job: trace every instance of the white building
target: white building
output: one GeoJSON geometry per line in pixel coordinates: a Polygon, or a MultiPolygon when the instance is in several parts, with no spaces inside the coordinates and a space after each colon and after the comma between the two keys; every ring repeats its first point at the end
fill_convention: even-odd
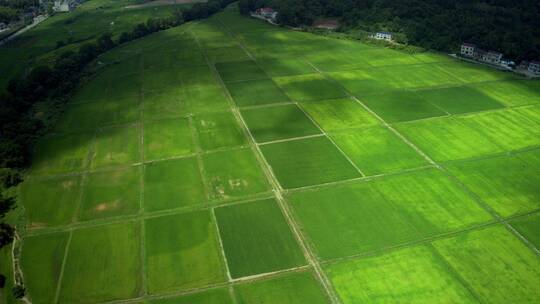
{"type": "Polygon", "coordinates": [[[482,61],[493,64],[500,64],[500,62],[503,56],[503,54],[495,51],[488,51],[482,55],[482,61]]]}
{"type": "Polygon", "coordinates": [[[391,41],[393,37],[391,33],[387,32],[377,32],[374,36],[375,39],[391,41]]]}
{"type": "Polygon", "coordinates": [[[263,7],[265,8],[260,8],[255,11],[255,14],[266,19],[271,21],[275,21],[277,17],[278,13],[278,12],[273,9],[269,7],[263,7]]]}
{"type": "Polygon", "coordinates": [[[538,61],[531,61],[528,66],[527,69],[530,73],[537,75],[540,75],[540,62],[538,61]]]}
{"type": "Polygon", "coordinates": [[[468,43],[464,43],[461,45],[461,49],[460,54],[464,56],[470,57],[474,57],[476,50],[476,45],[468,43]]]}

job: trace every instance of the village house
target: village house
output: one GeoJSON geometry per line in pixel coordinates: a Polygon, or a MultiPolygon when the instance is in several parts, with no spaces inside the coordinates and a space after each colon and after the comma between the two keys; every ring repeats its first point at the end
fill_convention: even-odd
{"type": "Polygon", "coordinates": [[[332,19],[318,19],[313,22],[313,27],[320,29],[332,30],[336,30],[340,25],[338,20],[332,19]]]}
{"type": "Polygon", "coordinates": [[[464,43],[461,45],[461,49],[460,54],[467,57],[474,57],[476,49],[476,45],[468,43],[464,43]]]}
{"type": "Polygon", "coordinates": [[[56,12],[70,12],[72,11],[78,6],[79,2],[80,1],[68,0],[56,0],[55,2],[54,0],[53,10],[56,12]]]}
{"type": "Polygon", "coordinates": [[[255,11],[255,15],[259,16],[263,18],[271,21],[275,21],[278,13],[273,9],[269,7],[262,7],[264,8],[260,8],[255,11]]]}
{"type": "Polygon", "coordinates": [[[489,51],[487,52],[486,52],[482,55],[481,60],[485,62],[498,65],[500,63],[503,56],[503,54],[499,52],[493,51],[489,51]]]}
{"type": "Polygon", "coordinates": [[[391,33],[382,31],[384,32],[377,32],[374,36],[375,39],[391,41],[393,37],[391,33]]]}
{"type": "Polygon", "coordinates": [[[533,61],[529,62],[527,69],[529,72],[535,75],[540,75],[540,62],[538,61],[533,61]]]}

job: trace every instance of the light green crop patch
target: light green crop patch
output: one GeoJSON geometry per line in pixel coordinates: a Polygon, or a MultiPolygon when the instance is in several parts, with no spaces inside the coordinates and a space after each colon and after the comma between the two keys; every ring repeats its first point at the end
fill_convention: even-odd
{"type": "Polygon", "coordinates": [[[31,179],[27,180],[21,185],[20,196],[22,203],[25,208],[25,214],[27,218],[27,227],[34,228],[63,225],[71,223],[74,217],[79,203],[80,185],[80,176],[67,176],[48,179],[31,179]]]}
{"type": "Polygon", "coordinates": [[[223,288],[219,289],[213,289],[208,291],[176,297],[163,299],[151,300],[147,303],[154,304],[232,304],[234,303],[227,288],[223,288]]]}
{"type": "Polygon", "coordinates": [[[47,136],[41,139],[36,145],[34,156],[32,162],[32,168],[31,173],[39,175],[52,174],[67,172],[79,171],[86,168],[90,150],[93,140],[93,135],[90,133],[83,133],[81,134],[73,134],[57,136],[47,136]]]}
{"type": "Polygon", "coordinates": [[[274,82],[270,79],[263,79],[261,80],[245,81],[226,83],[226,85],[236,105],[240,107],[248,106],[263,105],[267,104],[289,102],[288,98],[274,82]]]}
{"type": "Polygon", "coordinates": [[[209,211],[194,212],[148,219],[145,222],[146,240],[146,265],[147,285],[149,293],[154,294],[162,292],[199,287],[226,281],[224,267],[220,254],[216,230],[209,211]]]}
{"type": "Polygon", "coordinates": [[[54,302],[57,285],[59,280],[64,256],[65,247],[67,243],[68,233],[60,233],[46,234],[39,236],[35,236],[24,238],[21,260],[22,268],[24,272],[25,286],[32,297],[32,303],[52,303],[54,302]]]}
{"type": "Polygon", "coordinates": [[[91,168],[107,167],[114,166],[126,166],[140,161],[141,156],[140,153],[140,133],[141,131],[139,126],[133,126],[131,127],[122,127],[108,128],[97,131],[91,164],[91,168]]]}
{"type": "Polygon", "coordinates": [[[259,143],[311,135],[322,134],[319,129],[304,113],[296,104],[291,105],[275,106],[243,110],[242,115],[251,133],[255,139],[259,143]]]}
{"type": "Polygon", "coordinates": [[[117,216],[134,214],[138,212],[140,204],[140,197],[141,193],[140,186],[140,176],[142,169],[140,166],[123,170],[119,170],[110,172],[102,172],[89,174],[84,183],[83,195],[78,216],[78,220],[89,220],[117,216]]]}
{"type": "Polygon", "coordinates": [[[339,83],[349,92],[357,97],[361,97],[373,94],[378,94],[398,89],[393,83],[384,81],[383,77],[387,77],[382,69],[367,69],[363,70],[359,70],[336,72],[330,73],[327,75],[339,83]]]}
{"type": "Polygon", "coordinates": [[[310,101],[332,99],[347,96],[340,86],[326,79],[323,75],[317,74],[309,74],[298,76],[278,77],[273,79],[283,90],[289,97],[291,99],[295,101],[310,101]]]}
{"type": "Polygon", "coordinates": [[[221,112],[217,113],[213,113],[201,114],[194,117],[195,125],[198,133],[198,137],[202,150],[212,150],[222,148],[227,148],[236,147],[244,145],[247,141],[243,133],[234,116],[231,112],[221,112]]]}
{"type": "Polygon", "coordinates": [[[379,123],[378,119],[365,109],[356,101],[352,99],[336,99],[317,102],[305,102],[300,105],[318,124],[322,129],[328,132],[345,129],[361,128],[380,124],[379,123]]]}
{"type": "Polygon", "coordinates": [[[216,216],[231,277],[236,278],[281,270],[303,265],[305,261],[301,251],[277,204],[273,199],[240,204],[215,209],[216,216]]]}
{"type": "Polygon", "coordinates": [[[301,225],[321,258],[328,259],[349,256],[360,253],[370,252],[418,240],[443,233],[455,231],[492,220],[490,215],[482,209],[457,185],[437,170],[429,169],[411,174],[392,176],[367,182],[363,182],[351,185],[325,188],[320,190],[295,193],[290,196],[290,201],[301,225]]]}
{"type": "Polygon", "coordinates": [[[268,191],[270,187],[261,168],[258,163],[254,153],[248,148],[244,149],[218,152],[203,155],[203,161],[205,169],[206,179],[208,183],[210,193],[209,194],[210,198],[214,200],[227,200],[260,193],[268,191]]]}
{"type": "Polygon", "coordinates": [[[119,125],[124,124],[133,123],[138,121],[140,117],[140,109],[138,97],[133,99],[115,99],[102,104],[99,112],[90,112],[86,115],[93,116],[100,115],[99,126],[119,125]]]}
{"type": "Polygon", "coordinates": [[[398,124],[394,127],[413,143],[432,158],[437,161],[445,161],[472,158],[503,152],[504,151],[501,147],[497,145],[484,134],[483,130],[474,128],[453,117],[450,117],[398,124]]]}
{"type": "Polygon", "coordinates": [[[377,49],[367,50],[362,53],[362,57],[369,65],[378,67],[383,66],[408,65],[421,63],[421,60],[415,56],[402,52],[396,50],[392,50],[387,48],[375,48],[377,49]]]}
{"type": "Polygon", "coordinates": [[[318,137],[270,144],[260,146],[261,150],[277,178],[282,186],[287,189],[320,184],[360,177],[361,175],[340,151],[334,146],[332,142],[325,137],[318,137]]]}
{"type": "Polygon", "coordinates": [[[289,304],[304,303],[317,304],[330,303],[325,295],[319,282],[317,282],[314,276],[311,272],[299,272],[283,275],[272,279],[244,284],[236,285],[235,288],[239,304],[263,303],[266,304],[289,304]]]}
{"type": "Polygon", "coordinates": [[[504,81],[490,82],[478,84],[474,84],[472,87],[480,91],[484,94],[508,106],[516,106],[540,103],[540,81],[523,81],[504,81]]]}
{"type": "Polygon", "coordinates": [[[73,232],[62,279],[59,302],[76,303],[82,299],[90,303],[94,303],[131,298],[139,296],[141,291],[140,264],[140,240],[139,225],[133,222],[124,222],[124,223],[77,230],[73,232]]]}
{"type": "Polygon", "coordinates": [[[197,162],[195,158],[182,158],[184,159],[170,160],[157,162],[146,165],[144,175],[144,210],[148,212],[169,209],[191,206],[200,204],[206,200],[203,182],[197,162]]]}
{"type": "Polygon", "coordinates": [[[430,103],[414,92],[399,91],[385,94],[368,96],[361,99],[364,104],[378,115],[384,120],[389,123],[407,121],[447,115],[447,113],[430,103]]]}
{"type": "Polygon", "coordinates": [[[455,77],[461,81],[465,83],[472,83],[492,81],[516,79],[517,78],[516,74],[498,71],[490,67],[483,66],[475,64],[460,62],[450,62],[452,63],[438,64],[441,69],[455,77]]]}
{"type": "Polygon", "coordinates": [[[314,73],[316,72],[312,66],[307,62],[301,59],[291,58],[277,58],[273,59],[269,58],[262,58],[257,60],[260,67],[271,77],[290,76],[297,75],[314,73]]]}
{"type": "Polygon", "coordinates": [[[457,87],[443,88],[437,89],[416,91],[421,98],[451,114],[458,114],[472,112],[476,112],[496,109],[505,107],[501,103],[478,90],[467,86],[461,86],[457,87]]]}
{"type": "Polygon", "coordinates": [[[352,130],[345,132],[334,133],[330,135],[336,143],[362,171],[365,175],[374,175],[395,172],[401,170],[424,166],[429,164],[422,156],[391,131],[386,128],[377,126],[358,130],[352,130]]]}
{"type": "Polygon", "coordinates": [[[195,149],[188,120],[183,118],[163,120],[144,124],[144,156],[145,160],[149,160],[188,155],[194,153],[195,149]]]}
{"type": "Polygon", "coordinates": [[[368,257],[336,263],[324,267],[343,304],[364,303],[477,303],[476,299],[447,269],[446,265],[426,246],[412,247],[373,257],[368,257]]]}
{"type": "Polygon", "coordinates": [[[225,82],[234,81],[240,81],[262,79],[269,78],[260,67],[253,61],[239,61],[237,62],[233,62],[219,63],[215,65],[221,77],[225,82]]]}
{"type": "Polygon", "coordinates": [[[529,165],[517,156],[504,156],[500,157],[471,161],[451,163],[446,166],[450,171],[454,175],[483,201],[503,217],[526,213],[538,209],[540,205],[540,177],[538,174],[538,169],[529,165]]]}
{"type": "Polygon", "coordinates": [[[483,301],[495,303],[534,303],[540,295],[540,263],[537,255],[519,239],[502,226],[497,226],[460,235],[452,238],[435,241],[434,246],[455,271],[466,281],[472,291],[483,301]]]}

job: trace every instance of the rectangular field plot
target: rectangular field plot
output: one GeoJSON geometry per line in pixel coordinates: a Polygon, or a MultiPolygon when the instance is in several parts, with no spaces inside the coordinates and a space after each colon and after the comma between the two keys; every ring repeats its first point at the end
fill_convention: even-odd
{"type": "Polygon", "coordinates": [[[20,186],[20,199],[25,208],[25,214],[27,218],[27,226],[30,228],[38,228],[42,227],[63,225],[71,223],[74,217],[79,204],[80,188],[80,176],[67,176],[58,178],[44,179],[28,179],[20,186]]]}
{"type": "Polygon", "coordinates": [[[506,217],[518,214],[529,212],[540,208],[540,177],[538,174],[538,169],[531,166],[516,156],[503,156],[500,157],[470,161],[450,163],[446,166],[450,171],[457,178],[468,188],[500,215],[506,217]]]}
{"type": "Polygon", "coordinates": [[[143,78],[142,85],[142,90],[144,93],[151,92],[172,92],[176,90],[180,87],[181,83],[178,69],[168,68],[158,68],[145,71],[143,78]]]}
{"type": "Polygon", "coordinates": [[[241,149],[239,150],[225,151],[206,154],[203,156],[206,178],[209,188],[209,195],[211,199],[224,200],[265,192],[270,188],[262,170],[260,167],[254,154],[250,149],[241,149]]]}
{"type": "Polygon", "coordinates": [[[144,177],[144,209],[148,212],[196,205],[201,203],[206,200],[203,182],[197,162],[195,158],[184,158],[182,159],[161,161],[149,164],[145,166],[144,177]]]}
{"type": "Polygon", "coordinates": [[[238,46],[234,46],[230,47],[226,47],[207,49],[206,53],[210,61],[216,63],[226,62],[237,61],[249,60],[250,58],[242,48],[238,46]]]}
{"type": "Polygon", "coordinates": [[[467,63],[461,62],[451,62],[453,63],[439,64],[439,66],[441,69],[457,78],[461,81],[465,83],[472,83],[490,81],[510,79],[515,79],[518,77],[514,74],[509,72],[504,72],[496,70],[490,67],[486,67],[476,64],[467,63]]]}
{"type": "Polygon", "coordinates": [[[186,103],[181,102],[181,93],[178,89],[174,91],[152,92],[145,92],[143,96],[143,101],[142,105],[143,111],[143,120],[148,121],[166,118],[177,117],[189,114],[186,103]]]}
{"type": "Polygon", "coordinates": [[[515,229],[531,243],[537,248],[540,248],[540,234],[538,233],[540,230],[540,213],[536,211],[536,213],[515,219],[510,222],[511,226],[515,229]]]}
{"type": "Polygon", "coordinates": [[[274,82],[270,79],[261,79],[263,80],[244,81],[228,83],[226,85],[236,105],[240,107],[262,105],[276,103],[289,102],[288,98],[274,82]]]}
{"type": "Polygon", "coordinates": [[[468,125],[472,129],[481,130],[487,138],[500,147],[508,151],[521,149],[531,147],[540,146],[540,111],[533,113],[522,110],[530,107],[511,109],[481,113],[470,115],[462,116],[458,118],[462,123],[468,125]]]}
{"type": "Polygon", "coordinates": [[[497,226],[478,231],[474,231],[451,238],[435,241],[434,246],[448,263],[466,282],[471,290],[476,294],[480,301],[494,303],[534,303],[540,295],[540,263],[536,254],[516,237],[503,227],[497,226]]]}
{"type": "Polygon", "coordinates": [[[298,303],[321,304],[329,302],[320,285],[316,280],[313,274],[309,272],[294,272],[294,273],[283,275],[272,279],[237,285],[234,287],[238,300],[238,304],[264,303],[265,304],[294,304],[298,303]]]}
{"type": "Polygon", "coordinates": [[[69,133],[81,131],[93,131],[98,125],[99,119],[100,121],[101,110],[103,106],[103,102],[83,102],[85,103],[67,104],[64,112],[60,117],[54,128],[55,132],[69,133]]]}
{"type": "Polygon", "coordinates": [[[180,82],[183,87],[198,87],[203,88],[211,86],[215,86],[219,85],[219,81],[214,72],[208,65],[203,65],[205,66],[200,66],[184,68],[176,70],[177,76],[180,82]]]}
{"type": "Polygon", "coordinates": [[[140,161],[141,156],[140,153],[140,130],[139,126],[135,126],[131,127],[122,127],[108,128],[100,130],[96,133],[96,139],[91,164],[91,168],[95,168],[111,166],[128,165],[140,161]]]}
{"type": "Polygon", "coordinates": [[[95,303],[137,297],[140,293],[141,288],[140,273],[140,240],[139,225],[133,222],[123,222],[125,223],[74,230],[65,266],[60,293],[60,302],[71,303],[95,303]]]}
{"type": "Polygon", "coordinates": [[[473,296],[451,273],[443,262],[426,246],[420,246],[403,249],[385,254],[340,262],[326,266],[325,269],[343,304],[364,303],[478,303],[473,296]]]}
{"type": "Polygon", "coordinates": [[[231,276],[235,278],[276,271],[304,265],[305,261],[302,253],[280,209],[274,200],[259,201],[232,205],[215,209],[216,216],[225,253],[231,276]]]}
{"type": "Polygon", "coordinates": [[[145,160],[149,160],[170,157],[187,155],[192,154],[195,150],[188,119],[182,118],[178,118],[146,123],[144,125],[144,156],[145,160]]]}
{"type": "Polygon", "coordinates": [[[409,92],[401,91],[377,95],[366,96],[366,97],[360,99],[364,104],[378,115],[384,120],[389,123],[408,121],[447,115],[447,113],[432,104],[414,92],[409,92]]]}
{"type": "Polygon", "coordinates": [[[318,102],[306,102],[301,104],[301,106],[317,123],[324,131],[328,132],[345,129],[360,128],[379,124],[378,119],[365,109],[356,101],[352,99],[335,99],[318,102]]]}
{"type": "Polygon", "coordinates": [[[24,272],[25,282],[25,286],[27,290],[32,296],[32,303],[54,303],[55,293],[60,276],[63,258],[68,238],[68,233],[54,233],[24,238],[21,260],[22,268],[24,272]]]}
{"type": "Polygon", "coordinates": [[[475,128],[469,125],[465,124],[460,120],[452,117],[420,121],[395,125],[395,128],[422,150],[437,161],[444,161],[462,159],[483,156],[491,154],[503,152],[502,148],[494,143],[484,134],[483,130],[475,128]]]}
{"type": "Polygon", "coordinates": [[[262,58],[257,60],[260,67],[271,77],[289,76],[305,74],[314,73],[316,72],[310,64],[305,61],[301,59],[291,58],[262,58]]]}
{"type": "MultiPolygon", "coordinates": [[[[118,100],[110,101],[100,104],[101,108],[100,112],[95,114],[99,115],[98,126],[105,126],[125,124],[136,122],[139,120],[140,116],[139,99],[131,100],[125,100],[118,100]]],[[[92,115],[92,113],[87,113],[87,115],[92,115]]]]}
{"type": "Polygon", "coordinates": [[[383,127],[373,127],[365,129],[351,130],[344,132],[334,133],[330,135],[335,142],[362,171],[365,175],[374,175],[393,172],[401,170],[424,166],[429,164],[420,154],[389,130],[383,127]]]}
{"type": "Polygon", "coordinates": [[[219,289],[214,289],[197,293],[190,294],[178,297],[158,299],[145,302],[151,304],[232,304],[234,303],[229,292],[228,288],[223,288],[219,289]]]}
{"type": "Polygon", "coordinates": [[[362,53],[362,59],[372,66],[378,66],[401,65],[406,65],[422,63],[423,62],[416,57],[407,53],[389,49],[387,48],[375,48],[377,49],[367,50],[362,53]]]}
{"type": "Polygon", "coordinates": [[[186,289],[204,286],[225,281],[224,266],[220,254],[216,230],[209,211],[201,211],[148,219],[145,221],[146,259],[147,285],[149,293],[153,294],[180,289],[186,289]]]}
{"type": "Polygon", "coordinates": [[[221,148],[227,148],[245,145],[247,141],[240,127],[236,121],[234,115],[230,112],[220,112],[218,113],[213,113],[201,114],[194,117],[194,122],[197,130],[199,142],[203,150],[213,150],[221,148]]]}
{"type": "Polygon", "coordinates": [[[369,66],[366,62],[364,56],[345,50],[331,49],[333,50],[320,50],[312,52],[306,56],[306,60],[319,70],[326,72],[329,72],[362,68],[369,66]]]}
{"type": "Polygon", "coordinates": [[[540,81],[498,81],[496,82],[491,82],[472,85],[472,87],[499,102],[508,106],[516,106],[540,103],[540,81]]]}
{"type": "Polygon", "coordinates": [[[421,239],[438,234],[461,229],[491,220],[489,214],[483,210],[457,185],[439,171],[429,169],[405,175],[397,175],[346,186],[324,188],[320,190],[295,193],[291,195],[289,199],[303,229],[313,244],[319,256],[324,259],[348,256],[360,253],[369,252],[421,239]]]}
{"type": "Polygon", "coordinates": [[[93,173],[88,175],[84,185],[83,194],[78,217],[79,220],[89,220],[117,216],[134,214],[139,211],[140,199],[140,181],[141,167],[132,167],[132,168],[110,172],[93,173]]]}
{"type": "Polygon", "coordinates": [[[319,74],[309,74],[298,76],[278,77],[273,79],[283,90],[289,97],[291,99],[295,101],[308,101],[330,99],[344,97],[345,93],[340,86],[328,80],[323,76],[319,74]]]}
{"type": "Polygon", "coordinates": [[[251,133],[257,142],[267,142],[284,139],[318,134],[322,134],[319,129],[304,113],[296,104],[291,105],[275,106],[243,110],[242,115],[251,133]]]}
{"type": "Polygon", "coordinates": [[[240,81],[262,79],[269,78],[260,67],[253,61],[239,61],[235,62],[219,63],[215,65],[221,77],[225,82],[236,81],[240,81]]]}
{"type": "Polygon", "coordinates": [[[84,133],[82,134],[76,134],[56,136],[47,136],[42,138],[36,145],[32,162],[32,174],[54,174],[64,172],[80,171],[86,168],[89,156],[90,148],[93,143],[93,133],[84,133]]]}
{"type": "Polygon", "coordinates": [[[318,137],[306,139],[271,144],[260,146],[261,150],[283,188],[287,189],[320,184],[336,181],[360,177],[361,175],[340,151],[325,137],[318,137]]]}
{"type": "Polygon", "coordinates": [[[360,97],[372,94],[377,94],[398,89],[390,83],[384,81],[383,77],[384,73],[381,69],[367,69],[365,70],[359,70],[339,72],[329,73],[328,75],[343,86],[347,91],[356,96],[360,97]]]}
{"type": "Polygon", "coordinates": [[[228,110],[230,106],[223,88],[217,85],[209,85],[205,86],[185,86],[182,91],[183,104],[185,104],[190,113],[194,114],[208,112],[214,112],[222,110],[228,110]]]}
{"type": "Polygon", "coordinates": [[[417,94],[423,99],[451,114],[456,114],[496,109],[505,107],[503,105],[494,99],[476,89],[466,86],[462,86],[460,87],[456,87],[417,91],[417,94]]]}

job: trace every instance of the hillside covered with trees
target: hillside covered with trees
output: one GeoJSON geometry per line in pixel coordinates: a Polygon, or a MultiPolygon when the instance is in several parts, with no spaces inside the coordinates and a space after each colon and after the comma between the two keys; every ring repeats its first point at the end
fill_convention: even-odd
{"type": "Polygon", "coordinates": [[[343,31],[358,30],[369,32],[384,30],[396,33],[397,41],[446,52],[455,51],[462,42],[469,42],[477,44],[482,48],[500,51],[509,57],[519,60],[540,58],[540,1],[532,0],[462,0],[449,1],[428,0],[240,0],[240,8],[243,13],[265,6],[271,6],[279,12],[278,21],[283,24],[294,26],[311,25],[314,20],[320,17],[335,17],[341,19],[343,31]]]}

